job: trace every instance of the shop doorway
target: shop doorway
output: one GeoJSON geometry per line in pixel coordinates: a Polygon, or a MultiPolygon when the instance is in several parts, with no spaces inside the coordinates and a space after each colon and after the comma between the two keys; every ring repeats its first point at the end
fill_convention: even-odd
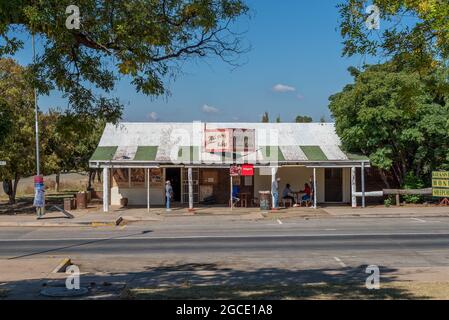
{"type": "Polygon", "coordinates": [[[173,201],[176,202],[180,202],[181,200],[181,169],[179,168],[166,168],[166,172],[165,174],[166,180],[170,180],[173,190],[174,195],[173,196],[173,201]]]}
{"type": "Polygon", "coordinates": [[[343,172],[342,168],[325,168],[325,202],[332,203],[339,203],[343,202],[343,172]]]}

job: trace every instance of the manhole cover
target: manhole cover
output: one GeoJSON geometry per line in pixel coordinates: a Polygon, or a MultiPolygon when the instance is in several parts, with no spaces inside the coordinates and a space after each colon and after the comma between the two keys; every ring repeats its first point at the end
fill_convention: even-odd
{"type": "Polygon", "coordinates": [[[89,290],[86,288],[82,287],[78,289],[69,290],[64,287],[49,287],[44,289],[40,292],[43,296],[52,297],[77,297],[82,296],[87,294],[89,290]]]}

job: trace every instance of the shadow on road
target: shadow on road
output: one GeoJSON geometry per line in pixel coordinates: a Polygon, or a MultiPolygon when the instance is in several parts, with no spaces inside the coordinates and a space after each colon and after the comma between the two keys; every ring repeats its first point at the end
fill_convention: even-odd
{"type": "Polygon", "coordinates": [[[30,257],[43,254],[55,252],[67,249],[94,244],[113,240],[122,239],[135,236],[147,234],[153,231],[145,230],[147,231],[142,231],[137,233],[117,236],[115,237],[110,237],[106,238],[87,241],[82,242],[66,246],[64,246],[38,251],[31,253],[21,255],[9,258],[7,259],[9,260],[13,260],[30,257]]]}
{"type": "MultiPolygon", "coordinates": [[[[354,268],[318,269],[253,268],[249,270],[241,270],[227,267],[222,269],[218,264],[209,263],[203,264],[175,264],[158,267],[148,267],[140,272],[123,272],[104,275],[81,275],[81,286],[89,286],[90,294],[85,299],[266,299],[399,299],[423,299],[428,297],[402,286],[400,282],[393,273],[398,270],[384,266],[380,267],[381,275],[381,290],[368,290],[365,285],[366,278],[370,275],[365,273],[366,266],[362,265],[354,268]]],[[[0,292],[4,287],[10,291],[3,297],[7,299],[42,299],[38,292],[45,286],[64,286],[64,280],[41,279],[43,280],[7,282],[0,284],[0,292]]]]}

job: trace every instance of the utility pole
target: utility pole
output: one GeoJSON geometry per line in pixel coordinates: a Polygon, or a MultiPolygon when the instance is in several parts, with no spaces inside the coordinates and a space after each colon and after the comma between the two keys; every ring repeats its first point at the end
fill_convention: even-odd
{"type": "MultiPolygon", "coordinates": [[[[34,180],[35,184],[35,200],[34,202],[36,209],[37,218],[40,219],[45,213],[45,189],[43,179],[41,178],[40,163],[39,135],[39,126],[38,117],[39,113],[38,102],[38,94],[36,86],[34,84],[34,96],[35,118],[35,131],[36,153],[36,175],[34,180]]],[[[33,31],[32,36],[33,64],[37,64],[36,63],[35,36],[33,31]]]]}
{"type": "MultiPolygon", "coordinates": [[[[36,157],[36,175],[40,177],[40,159],[39,140],[39,130],[38,115],[39,111],[38,107],[38,103],[37,99],[38,99],[37,89],[34,85],[34,96],[35,118],[35,129],[36,157]]],[[[34,33],[33,31],[32,38],[33,62],[35,65],[36,63],[36,57],[35,42],[35,38],[34,33]]]]}

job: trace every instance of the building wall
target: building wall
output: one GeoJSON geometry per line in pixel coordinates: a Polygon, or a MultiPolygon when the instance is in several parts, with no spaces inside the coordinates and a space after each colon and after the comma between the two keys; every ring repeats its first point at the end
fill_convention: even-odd
{"type": "MultiPolygon", "coordinates": [[[[147,189],[128,188],[124,188],[114,187],[111,190],[111,205],[120,205],[120,200],[123,198],[128,198],[128,205],[133,206],[147,206],[147,189]]],[[[163,187],[159,188],[150,188],[150,205],[165,205],[164,192],[164,188],[163,187]]]]}
{"type": "MultiPolygon", "coordinates": [[[[291,186],[292,190],[296,191],[303,190],[306,182],[308,183],[309,177],[313,175],[313,169],[304,167],[286,167],[278,169],[277,177],[281,178],[279,189],[279,193],[281,193],[288,182],[291,186]]],[[[255,178],[254,176],[255,184],[255,196],[257,197],[259,191],[271,191],[271,175],[264,175],[265,171],[267,173],[271,172],[269,168],[265,169],[256,169],[255,178]]],[[[317,169],[317,202],[324,202],[324,173],[323,169],[317,169]]]]}
{"type": "MultiPolygon", "coordinates": [[[[313,169],[304,167],[286,167],[278,169],[277,177],[281,178],[279,192],[281,193],[287,183],[291,184],[293,191],[302,190],[304,187],[304,183],[308,182],[309,177],[313,175],[313,169]]],[[[147,192],[146,188],[120,188],[116,186],[111,188],[111,205],[120,205],[120,199],[126,197],[130,206],[146,206],[147,196],[147,192]]],[[[227,204],[229,196],[229,177],[225,175],[226,170],[219,170],[218,176],[220,181],[214,188],[214,193],[220,199],[219,203],[227,204]]],[[[256,169],[254,179],[254,197],[258,197],[259,191],[271,191],[271,175],[265,175],[261,174],[262,169],[256,169]]],[[[325,168],[317,168],[317,203],[325,203],[325,168]]],[[[343,168],[343,203],[351,203],[351,168],[343,168]]],[[[151,186],[150,193],[150,205],[165,205],[164,186],[156,188],[151,186]]],[[[270,173],[271,169],[267,168],[265,173],[270,173]]]]}
{"type": "MultiPolygon", "coordinates": [[[[308,183],[309,177],[313,175],[313,169],[304,167],[286,167],[278,169],[277,177],[281,178],[279,193],[281,193],[288,182],[294,191],[303,190],[304,188],[304,183],[308,183]]],[[[267,175],[260,174],[265,170],[256,169],[254,180],[255,180],[255,196],[257,197],[259,191],[271,191],[271,174],[267,175]]],[[[317,203],[325,203],[325,168],[317,168],[317,203]]],[[[350,168],[343,168],[343,181],[342,185],[343,195],[343,202],[348,204],[351,200],[351,189],[350,168]]],[[[265,173],[270,173],[270,169],[266,169],[265,173]]]]}
{"type": "MultiPolygon", "coordinates": [[[[110,175],[110,184],[111,188],[110,193],[110,204],[114,206],[119,206],[121,198],[128,198],[128,205],[133,206],[147,206],[147,176],[145,172],[145,181],[144,185],[132,186],[131,179],[130,180],[129,186],[118,186],[111,174],[110,175]]],[[[165,186],[163,183],[159,186],[150,186],[150,205],[165,205],[165,186]]],[[[165,181],[165,168],[162,172],[162,181],[165,181]]]]}
{"type": "Polygon", "coordinates": [[[351,189],[351,168],[343,168],[343,202],[346,203],[351,203],[351,198],[352,194],[351,189]]]}

